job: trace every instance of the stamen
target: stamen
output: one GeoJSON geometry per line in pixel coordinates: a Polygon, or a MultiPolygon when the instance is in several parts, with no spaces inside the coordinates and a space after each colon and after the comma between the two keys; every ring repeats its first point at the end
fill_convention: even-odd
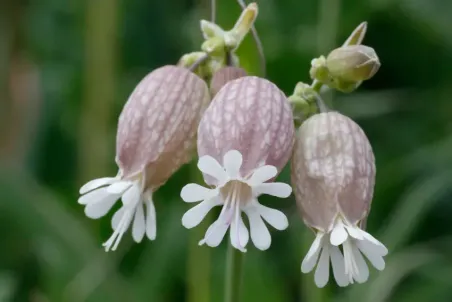
{"type": "Polygon", "coordinates": [[[128,226],[128,223],[130,219],[132,213],[129,208],[128,210],[125,210],[123,215],[116,229],[112,235],[103,245],[106,248],[104,249],[108,252],[111,248],[112,252],[116,250],[119,243],[128,226]]]}
{"type": "MultiPolygon", "coordinates": [[[[206,234],[204,238],[199,243],[199,245],[204,245],[212,234],[214,234],[216,230],[220,227],[220,224],[223,219],[223,216],[227,215],[227,209],[229,204],[231,193],[230,191],[229,191],[225,201],[224,202],[223,206],[218,219],[214,224],[215,224],[211,231],[206,234]]],[[[225,222],[226,226],[230,224],[230,222],[226,222],[230,219],[226,219],[225,222]]]]}
{"type": "Polygon", "coordinates": [[[236,223],[236,228],[238,244],[237,244],[239,248],[242,252],[246,252],[246,251],[245,247],[241,245],[240,234],[241,221],[240,217],[241,213],[240,206],[240,201],[236,199],[240,198],[241,194],[240,193],[241,186],[239,184],[237,190],[237,191],[234,197],[236,200],[236,205],[235,207],[236,215],[235,219],[236,223]]]}
{"type": "Polygon", "coordinates": [[[358,268],[354,257],[352,248],[350,240],[346,240],[343,244],[344,252],[345,274],[349,277],[350,283],[354,284],[354,278],[358,273],[358,268]]]}
{"type": "Polygon", "coordinates": [[[230,203],[228,214],[226,221],[226,224],[229,225],[231,224],[233,218],[235,205],[236,203],[236,193],[235,188],[236,184],[234,183],[233,183],[229,192],[228,193],[228,200],[232,201],[230,203]]]}

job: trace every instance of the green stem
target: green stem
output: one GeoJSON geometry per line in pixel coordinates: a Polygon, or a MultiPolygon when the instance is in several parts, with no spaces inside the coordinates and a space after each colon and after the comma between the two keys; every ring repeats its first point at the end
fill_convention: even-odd
{"type": "MultiPolygon", "coordinates": [[[[211,293],[210,289],[211,285],[210,279],[211,271],[211,248],[204,246],[199,246],[198,241],[205,236],[203,229],[198,227],[193,229],[189,234],[187,273],[188,286],[187,297],[187,302],[209,302],[211,293]]],[[[192,180],[199,183],[203,181],[202,175],[200,173],[195,162],[192,162],[190,166],[190,175],[192,180]]],[[[212,218],[211,212],[204,218],[204,223],[210,225],[212,218]]]]}
{"type": "Polygon", "coordinates": [[[323,85],[323,83],[319,82],[321,81],[316,80],[315,79],[311,85],[311,88],[318,93],[320,93],[320,91],[323,85]]]}
{"type": "Polygon", "coordinates": [[[243,253],[236,249],[232,245],[230,241],[229,244],[227,254],[225,286],[225,298],[224,302],[240,302],[240,297],[242,281],[242,277],[244,256],[243,253]]]}

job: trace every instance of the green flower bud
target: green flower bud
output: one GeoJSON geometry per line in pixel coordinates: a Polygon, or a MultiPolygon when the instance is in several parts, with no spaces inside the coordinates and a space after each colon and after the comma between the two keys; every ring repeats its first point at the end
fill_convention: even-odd
{"type": "Polygon", "coordinates": [[[328,56],[326,60],[326,66],[332,78],[337,79],[342,82],[359,82],[372,78],[378,70],[380,66],[380,61],[374,49],[370,47],[362,45],[352,45],[350,46],[341,47],[332,51],[328,56]]]}

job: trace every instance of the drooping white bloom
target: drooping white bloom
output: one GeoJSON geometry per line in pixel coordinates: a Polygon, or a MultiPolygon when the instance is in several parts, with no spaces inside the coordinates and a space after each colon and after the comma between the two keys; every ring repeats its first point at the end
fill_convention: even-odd
{"type": "Polygon", "coordinates": [[[218,184],[215,188],[211,189],[195,184],[188,184],[181,190],[181,197],[186,202],[194,202],[201,201],[198,205],[189,210],[182,218],[183,227],[192,228],[199,224],[213,207],[222,205],[222,210],[218,219],[209,227],[204,238],[200,243],[214,247],[219,245],[230,226],[230,236],[231,242],[235,248],[244,251],[249,239],[249,233],[243,221],[241,211],[248,216],[251,232],[251,238],[255,246],[263,251],[271,245],[271,237],[264,220],[279,231],[287,228],[288,224],[287,218],[282,212],[262,205],[258,202],[257,197],[262,194],[267,194],[282,198],[288,197],[293,192],[289,185],[282,183],[267,183],[267,181],[275,177],[278,171],[275,166],[265,165],[257,168],[249,175],[241,176],[240,171],[243,160],[242,154],[236,150],[231,150],[225,154],[222,165],[209,155],[205,155],[199,159],[198,166],[202,172],[214,178],[218,184]]]}
{"type": "Polygon", "coordinates": [[[384,257],[388,252],[385,246],[360,227],[369,214],[375,179],[375,160],[369,141],[360,127],[349,118],[336,112],[330,112],[314,115],[303,123],[297,135],[292,161],[292,181],[297,204],[301,210],[305,224],[316,232],[316,237],[301,266],[302,272],[307,273],[316,268],[314,277],[317,287],[324,287],[329,279],[331,261],[334,278],[339,286],[346,286],[355,282],[362,283],[368,280],[369,270],[365,258],[378,270],[383,270],[385,266],[384,257]]]}
{"type": "Polygon", "coordinates": [[[122,237],[129,227],[133,219],[132,233],[133,239],[137,242],[141,242],[145,234],[151,240],[156,239],[156,219],[155,208],[152,199],[152,189],[142,193],[142,184],[143,176],[138,180],[133,181],[123,180],[119,174],[117,177],[111,177],[96,179],[85,184],[80,190],[81,197],[78,199],[79,204],[86,205],[85,210],[86,216],[93,219],[97,219],[106,215],[117,201],[120,197],[123,205],[114,215],[112,219],[112,227],[114,231],[112,235],[103,245],[107,251],[116,249],[122,237]]]}
{"type": "Polygon", "coordinates": [[[194,184],[189,184],[182,189],[181,196],[185,202],[202,201],[186,213],[181,221],[186,228],[197,226],[214,206],[222,205],[221,215],[208,229],[204,238],[200,243],[214,247],[219,245],[229,228],[231,241],[235,248],[244,251],[250,236],[242,218],[243,211],[249,219],[251,239],[256,247],[262,250],[269,248],[272,239],[264,221],[279,230],[285,229],[288,224],[287,219],[282,212],[259,204],[257,198],[261,193],[283,198],[291,194],[291,186],[281,183],[270,183],[289,160],[293,144],[294,127],[291,109],[284,94],[272,83],[264,79],[246,76],[229,82],[221,88],[214,98],[203,116],[198,129],[198,150],[199,158],[198,167],[203,173],[205,182],[214,188],[210,189],[194,184]]]}
{"type": "Polygon", "coordinates": [[[85,206],[85,212],[88,217],[95,219],[105,216],[120,198],[123,205],[113,215],[112,221],[113,235],[103,244],[106,251],[115,250],[124,234],[132,224],[132,237],[137,242],[141,242],[145,234],[151,240],[156,239],[156,216],[152,195],[179,167],[190,160],[196,144],[196,132],[199,121],[210,99],[208,88],[205,82],[193,73],[186,69],[174,66],[164,66],[148,74],[137,86],[125,105],[119,118],[116,147],[116,162],[119,168],[118,176],[114,177],[96,179],[89,182],[80,189],[81,196],[77,202],[85,206]]]}

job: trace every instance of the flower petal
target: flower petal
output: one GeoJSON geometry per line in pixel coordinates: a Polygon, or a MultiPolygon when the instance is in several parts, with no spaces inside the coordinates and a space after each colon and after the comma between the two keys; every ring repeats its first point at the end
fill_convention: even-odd
{"type": "Polygon", "coordinates": [[[154,204],[151,196],[148,196],[145,204],[146,204],[147,211],[146,222],[146,236],[151,240],[155,240],[156,236],[156,213],[154,204]]]}
{"type": "Polygon", "coordinates": [[[125,208],[118,223],[114,232],[110,238],[104,243],[103,244],[104,247],[107,252],[110,250],[115,251],[121,240],[125,232],[126,232],[130,225],[133,215],[133,213],[130,208],[125,208]]]}
{"type": "Polygon", "coordinates": [[[116,202],[118,200],[118,196],[116,195],[105,195],[103,198],[95,202],[89,203],[85,208],[85,212],[86,216],[93,219],[97,219],[106,215],[110,210],[116,202]]]}
{"type": "Polygon", "coordinates": [[[348,277],[345,273],[345,265],[344,258],[341,252],[337,246],[331,246],[330,249],[331,261],[333,270],[333,274],[337,284],[341,287],[345,287],[345,286],[349,285],[348,277]]]}
{"type": "Polygon", "coordinates": [[[353,255],[357,268],[357,273],[358,274],[354,275],[354,279],[359,283],[363,283],[367,281],[369,277],[369,270],[367,264],[364,259],[361,253],[355,244],[351,244],[352,251],[353,255]]]}
{"type": "Polygon", "coordinates": [[[97,202],[102,199],[109,195],[110,195],[106,190],[106,188],[101,188],[94,190],[82,196],[78,199],[78,203],[84,205],[97,202]]]}
{"type": "Polygon", "coordinates": [[[342,244],[347,240],[348,236],[348,234],[344,227],[345,226],[341,223],[337,223],[331,232],[330,241],[333,246],[338,246],[342,244]]]}
{"type": "Polygon", "coordinates": [[[116,230],[124,214],[125,208],[123,205],[121,208],[116,211],[112,218],[111,225],[113,230],[116,230]]]}
{"type": "Polygon", "coordinates": [[[134,182],[128,181],[118,181],[111,184],[111,185],[107,187],[107,191],[110,193],[115,194],[121,194],[125,192],[133,183],[134,182]]]}
{"type": "Polygon", "coordinates": [[[324,233],[318,233],[308,252],[302,262],[301,267],[301,271],[304,273],[309,273],[315,266],[317,262],[322,246],[322,240],[324,236],[324,233]]]}
{"type": "Polygon", "coordinates": [[[251,237],[253,243],[257,248],[261,250],[265,250],[269,248],[271,244],[271,236],[266,225],[265,224],[256,208],[252,207],[254,208],[249,208],[245,210],[249,220],[251,237]]]}
{"type": "Polygon", "coordinates": [[[270,165],[266,165],[256,169],[247,182],[250,186],[255,186],[263,183],[271,179],[276,176],[278,172],[276,167],[270,165]]]}
{"type": "Polygon", "coordinates": [[[362,253],[363,253],[376,269],[381,271],[384,270],[385,266],[385,262],[383,258],[378,252],[379,251],[375,250],[375,245],[374,245],[367,241],[357,241],[357,246],[362,253]]]}
{"type": "Polygon", "coordinates": [[[256,207],[256,211],[261,215],[263,219],[267,222],[273,227],[278,230],[285,230],[288,226],[288,220],[285,214],[278,210],[267,207],[256,202],[258,204],[256,207]]]}
{"type": "Polygon", "coordinates": [[[191,183],[186,185],[182,188],[180,195],[182,199],[186,202],[195,202],[204,200],[209,199],[219,194],[218,190],[206,188],[197,184],[191,183]]]}
{"type": "Polygon", "coordinates": [[[145,232],[145,220],[143,206],[144,206],[142,202],[139,202],[136,207],[134,219],[132,229],[132,236],[134,240],[138,243],[141,242],[144,236],[145,232]]]}
{"type": "Polygon", "coordinates": [[[384,245],[370,234],[362,230],[360,230],[361,233],[364,239],[365,240],[366,240],[374,245],[375,245],[376,250],[381,256],[385,256],[388,254],[388,250],[385,245],[384,245]]]}
{"type": "Polygon", "coordinates": [[[81,193],[79,194],[84,194],[92,190],[100,187],[105,185],[113,183],[116,179],[115,177],[106,177],[102,178],[96,179],[90,181],[81,187],[79,192],[81,193]]]}
{"type": "Polygon", "coordinates": [[[141,198],[141,190],[139,185],[135,184],[124,193],[122,197],[122,201],[124,205],[125,206],[129,208],[135,208],[135,207],[140,200],[141,198]]]}
{"type": "Polygon", "coordinates": [[[240,244],[244,247],[248,244],[249,240],[249,232],[241,216],[240,215],[239,224],[240,244]]]}
{"type": "Polygon", "coordinates": [[[235,150],[229,150],[224,156],[223,161],[223,165],[226,171],[230,178],[235,178],[239,177],[239,172],[242,165],[243,160],[242,155],[239,151],[235,150]]]}
{"type": "Polygon", "coordinates": [[[320,257],[315,273],[314,277],[315,283],[317,287],[322,288],[328,283],[329,275],[329,254],[328,245],[324,245],[320,257]]]}
{"type": "Polygon", "coordinates": [[[205,217],[207,214],[213,207],[221,204],[221,200],[218,198],[211,198],[200,203],[186,212],[183,216],[182,219],[182,224],[185,228],[189,229],[194,227],[198,225],[205,217]]]}
{"type": "Polygon", "coordinates": [[[249,233],[245,225],[241,216],[239,216],[239,220],[238,222],[234,219],[232,223],[231,224],[230,234],[231,244],[237,249],[238,249],[243,252],[246,252],[245,246],[246,246],[249,240],[249,233]]]}
{"type": "Polygon", "coordinates": [[[263,183],[261,184],[253,187],[253,191],[255,192],[257,196],[263,194],[265,194],[281,198],[285,198],[289,197],[292,192],[292,189],[290,185],[283,183],[263,183]]]}
{"type": "Polygon", "coordinates": [[[350,236],[354,238],[359,240],[363,240],[364,238],[361,231],[358,227],[353,227],[345,226],[346,229],[350,236]]]}
{"type": "Polygon", "coordinates": [[[204,239],[199,242],[199,246],[200,245],[206,244],[211,247],[215,247],[219,245],[223,239],[229,227],[228,223],[227,225],[223,220],[218,219],[209,227],[207,231],[204,239]]]}
{"type": "Polygon", "coordinates": [[[207,155],[200,157],[198,163],[198,167],[200,171],[213,177],[217,179],[220,184],[224,183],[228,180],[228,176],[226,172],[220,164],[212,157],[208,155],[207,155]]]}

